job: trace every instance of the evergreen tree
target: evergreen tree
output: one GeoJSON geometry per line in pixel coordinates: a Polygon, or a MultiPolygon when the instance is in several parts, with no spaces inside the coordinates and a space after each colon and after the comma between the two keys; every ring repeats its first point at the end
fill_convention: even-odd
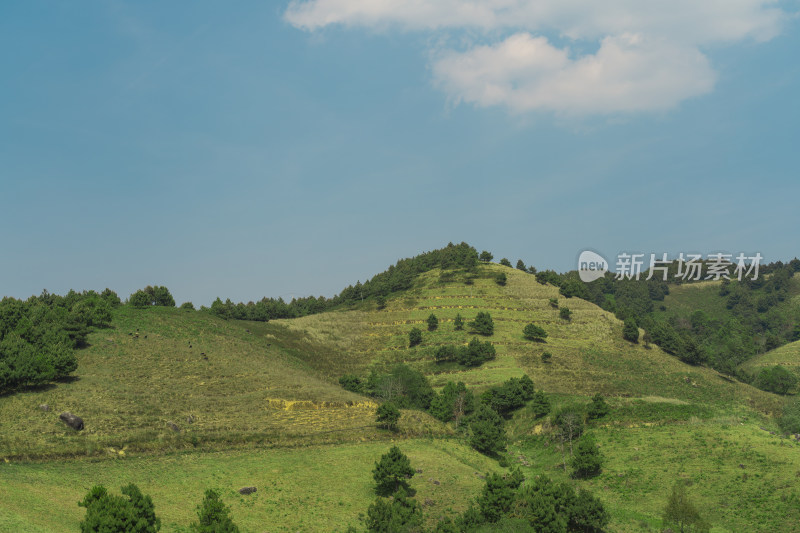
{"type": "Polygon", "coordinates": [[[238,533],[239,529],[233,522],[230,516],[230,509],[221,499],[219,492],[212,489],[207,489],[203,501],[198,508],[197,513],[199,521],[191,525],[192,531],[199,533],[238,533]]]}
{"type": "Polygon", "coordinates": [[[493,256],[490,252],[486,251],[482,251],[479,257],[479,258],[481,262],[488,263],[492,261],[493,257],[493,256]]]}
{"type": "Polygon", "coordinates": [[[552,354],[546,351],[541,354],[541,361],[544,363],[549,363],[552,358],[552,354]]]}
{"type": "Polygon", "coordinates": [[[531,403],[530,408],[535,418],[540,418],[550,413],[551,405],[543,390],[539,390],[534,393],[531,403]]]}
{"type": "Polygon", "coordinates": [[[420,344],[422,341],[422,331],[418,328],[415,327],[410,330],[409,335],[409,347],[413,347],[420,344]]]}
{"type": "Polygon", "coordinates": [[[427,323],[428,329],[429,331],[433,331],[437,329],[439,323],[438,318],[434,315],[436,314],[431,313],[427,319],[427,323]]]}
{"type": "Polygon", "coordinates": [[[512,266],[510,262],[507,258],[503,258],[500,260],[500,264],[503,266],[510,267],[512,266]]]}
{"type": "Polygon", "coordinates": [[[501,286],[505,286],[507,282],[507,278],[506,274],[501,272],[496,275],[495,280],[496,283],[501,286]]]}
{"type": "Polygon", "coordinates": [[[587,408],[587,417],[593,420],[601,418],[607,415],[609,411],[609,408],[603,397],[597,392],[592,399],[587,408]]]}
{"type": "Polygon", "coordinates": [[[509,475],[501,475],[497,473],[491,473],[487,474],[485,484],[480,495],[477,499],[477,504],[484,520],[491,523],[496,522],[511,509],[515,499],[516,491],[524,480],[524,478],[519,470],[515,470],[509,475]]]}
{"type": "Polygon", "coordinates": [[[602,467],[603,459],[593,436],[589,434],[585,434],[580,439],[577,444],[571,463],[573,470],[573,476],[577,478],[587,478],[595,475],[599,473],[602,467]]]}
{"type": "Polygon", "coordinates": [[[388,453],[382,455],[379,462],[375,463],[375,467],[373,470],[373,477],[376,483],[376,493],[382,496],[388,496],[394,494],[400,489],[408,490],[408,480],[415,474],[415,470],[411,467],[410,462],[407,456],[403,454],[397,446],[393,446],[388,453]]]}
{"type": "Polygon", "coordinates": [[[638,343],[639,335],[639,330],[635,320],[632,318],[628,318],[624,320],[623,334],[623,338],[628,341],[634,343],[638,343]]]}
{"type": "Polygon", "coordinates": [[[368,508],[366,519],[366,525],[368,533],[410,533],[420,531],[423,517],[420,507],[414,499],[408,497],[404,490],[400,489],[391,500],[379,498],[368,508]]]}
{"type": "Polygon", "coordinates": [[[494,331],[494,325],[491,316],[488,312],[479,312],[473,322],[470,323],[470,326],[474,332],[486,336],[491,336],[494,331]]]}
{"type": "Polygon", "coordinates": [[[394,404],[386,402],[380,405],[376,411],[376,422],[381,426],[389,430],[395,430],[401,414],[398,408],[394,404]]]}
{"type": "Polygon", "coordinates": [[[538,342],[543,342],[548,335],[544,329],[532,323],[526,325],[523,329],[523,335],[526,339],[538,342]]]}
{"type": "Polygon", "coordinates": [[[93,487],[78,505],[86,508],[86,515],[80,526],[82,533],[96,532],[101,533],[111,532],[118,533],[154,533],[160,530],[161,523],[159,518],[155,515],[154,506],[151,498],[142,494],[136,485],[130,484],[121,489],[123,496],[110,495],[102,485],[93,487]]]}
{"type": "Polygon", "coordinates": [[[520,270],[524,272],[526,271],[526,267],[524,263],[521,259],[519,259],[516,264],[516,269],[520,270]]]}
{"type": "Polygon", "coordinates": [[[455,318],[454,323],[454,330],[458,331],[463,330],[464,326],[464,322],[462,317],[459,312],[455,318]]]}
{"type": "Polygon", "coordinates": [[[568,321],[570,322],[572,313],[570,309],[566,307],[561,307],[559,311],[559,315],[561,319],[568,321]]]}
{"type": "Polygon", "coordinates": [[[476,410],[471,420],[470,425],[471,432],[470,445],[477,450],[483,453],[491,455],[495,454],[505,449],[506,443],[506,437],[502,418],[491,408],[482,403],[476,410]]]}

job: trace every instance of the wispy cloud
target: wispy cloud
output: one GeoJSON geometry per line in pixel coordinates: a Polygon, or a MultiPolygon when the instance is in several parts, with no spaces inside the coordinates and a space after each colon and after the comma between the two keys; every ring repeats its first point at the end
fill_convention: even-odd
{"type": "Polygon", "coordinates": [[[311,32],[332,25],[396,31],[442,32],[463,29],[478,31],[482,37],[462,49],[440,48],[431,51],[433,82],[455,102],[468,102],[480,106],[503,106],[515,112],[543,110],[582,115],[665,110],[687,99],[712,92],[717,77],[703,48],[731,45],[743,40],[766,41],[779,34],[786,15],[772,0],[613,0],[406,0],[292,0],[284,16],[294,26],[311,32]],[[559,47],[548,36],[564,43],[559,47]],[[594,52],[577,52],[590,47],[594,52]]]}

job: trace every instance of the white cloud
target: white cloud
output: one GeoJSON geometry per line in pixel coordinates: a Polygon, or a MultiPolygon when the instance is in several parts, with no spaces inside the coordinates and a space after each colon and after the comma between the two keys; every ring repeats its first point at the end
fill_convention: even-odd
{"type": "Polygon", "coordinates": [[[675,106],[685,99],[711,92],[716,76],[701,47],[726,45],[745,39],[765,42],[779,33],[785,14],[771,0],[434,0],[292,0],[284,16],[293,25],[311,32],[329,25],[355,26],[410,31],[434,31],[464,29],[481,30],[485,39],[498,34],[512,35],[491,44],[474,44],[468,50],[434,49],[432,67],[435,84],[457,102],[469,102],[481,106],[505,106],[514,111],[552,110],[574,114],[594,114],[664,110],[675,106]],[[557,35],[576,46],[558,48],[541,35],[557,35]],[[596,52],[576,56],[572,50],[592,43],[598,48],[596,52]]]}

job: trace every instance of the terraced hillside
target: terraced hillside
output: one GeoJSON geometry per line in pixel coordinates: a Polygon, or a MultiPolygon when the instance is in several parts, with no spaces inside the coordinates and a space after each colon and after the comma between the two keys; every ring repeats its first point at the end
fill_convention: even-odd
{"type": "Polygon", "coordinates": [[[796,341],[759,355],[742,365],[743,369],[755,374],[762,368],[780,365],[794,372],[800,377],[800,341],[796,341]]]}
{"type": "Polygon", "coordinates": [[[469,386],[486,387],[526,372],[546,392],[591,395],[598,392],[614,396],[661,396],[687,401],[718,405],[751,407],[766,413],[775,411],[781,400],[708,369],[686,365],[656,347],[630,343],[622,339],[622,323],[611,314],[586,301],[561,297],[554,286],[537,284],[533,275],[498,265],[480,265],[482,276],[469,285],[462,276],[432,271],[421,276],[413,289],[394,299],[389,299],[385,309],[379,310],[374,302],[366,302],[356,310],[331,312],[290,320],[280,320],[247,326],[255,333],[285,346],[312,367],[333,376],[349,373],[365,374],[372,366],[383,367],[402,361],[430,376],[433,385],[442,385],[449,380],[462,380],[469,386]],[[454,363],[436,364],[433,353],[436,347],[445,344],[465,344],[474,336],[469,330],[455,331],[452,324],[458,313],[468,322],[480,311],[489,311],[494,321],[496,333],[487,339],[497,347],[497,358],[477,368],[464,368],[454,363]],[[408,348],[408,332],[413,326],[426,330],[426,319],[432,312],[439,318],[439,327],[434,332],[424,331],[422,345],[408,348]],[[521,331],[530,321],[542,327],[549,333],[545,343],[527,341],[521,331]],[[551,298],[572,311],[571,320],[559,319],[559,309],[550,304],[551,298]],[[493,279],[500,272],[507,274],[507,284],[501,287],[493,279]],[[546,351],[553,355],[549,363],[542,362],[541,354],[546,351]]]}
{"type": "MultiPolygon", "coordinates": [[[[123,306],[115,311],[113,328],[97,331],[90,336],[90,348],[78,351],[79,367],[74,379],[37,390],[0,397],[0,458],[40,458],[50,456],[95,455],[116,455],[137,452],[249,444],[260,445],[368,440],[385,436],[374,425],[374,402],[344,390],[330,378],[263,337],[252,334],[236,323],[223,321],[206,313],[164,308],[140,310],[123,306]],[[86,429],[76,434],[57,419],[59,412],[69,411],[85,419],[86,429]]],[[[411,431],[447,433],[445,428],[420,412],[412,415],[417,418],[401,426],[411,431]]]]}

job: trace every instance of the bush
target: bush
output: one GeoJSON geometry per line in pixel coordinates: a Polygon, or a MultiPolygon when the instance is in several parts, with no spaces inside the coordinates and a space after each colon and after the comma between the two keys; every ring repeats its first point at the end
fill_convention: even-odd
{"type": "Polygon", "coordinates": [[[367,531],[371,533],[402,533],[419,531],[422,524],[422,512],[414,498],[409,498],[402,490],[390,500],[379,498],[367,509],[366,523],[367,531]]]}
{"type": "Polygon", "coordinates": [[[531,404],[531,411],[536,419],[540,418],[549,414],[551,407],[550,403],[543,391],[539,390],[534,393],[531,404]]]}
{"type": "Polygon", "coordinates": [[[549,363],[552,358],[552,354],[549,352],[543,352],[541,356],[541,361],[544,363],[549,363]]]}
{"type": "Polygon", "coordinates": [[[532,323],[530,323],[523,328],[523,335],[526,339],[538,342],[543,342],[548,335],[544,329],[532,323]]]}
{"type": "Polygon", "coordinates": [[[593,420],[601,418],[607,415],[609,411],[609,408],[603,397],[598,393],[592,399],[587,408],[587,417],[593,420]]]}
{"type": "Polygon", "coordinates": [[[510,262],[507,258],[502,258],[500,261],[500,265],[508,267],[510,267],[512,266],[510,262]]]}
{"type": "Polygon", "coordinates": [[[340,386],[346,390],[357,393],[363,393],[363,386],[360,378],[355,375],[351,374],[340,376],[339,381],[340,386]]]}
{"type": "Polygon", "coordinates": [[[635,320],[631,318],[626,318],[624,322],[623,331],[623,338],[628,341],[634,343],[638,343],[639,335],[639,330],[635,320]]]}
{"type": "Polygon", "coordinates": [[[409,335],[409,347],[413,347],[420,344],[422,341],[422,331],[418,328],[415,327],[410,330],[409,335]]]}
{"type": "Polygon", "coordinates": [[[502,286],[505,286],[507,282],[507,277],[505,273],[500,273],[495,277],[495,281],[498,285],[502,286]]]}
{"type": "Polygon", "coordinates": [[[375,492],[382,496],[388,496],[394,494],[400,489],[408,490],[408,480],[415,474],[415,470],[411,467],[409,459],[397,446],[393,446],[388,453],[382,455],[379,461],[375,463],[375,467],[373,470],[373,478],[376,483],[375,492]]]}
{"type": "Polygon", "coordinates": [[[102,485],[93,487],[78,505],[86,508],[86,515],[80,526],[82,533],[97,532],[134,533],[154,533],[160,530],[161,523],[159,518],[155,515],[153,502],[149,496],[143,495],[136,485],[130,484],[121,489],[123,496],[110,495],[102,485]]]}
{"type": "Polygon", "coordinates": [[[376,415],[376,421],[379,425],[388,430],[394,430],[397,428],[397,424],[400,418],[401,414],[398,408],[393,403],[383,403],[377,408],[376,415]]]}
{"type": "Polygon", "coordinates": [[[457,358],[457,352],[456,348],[451,345],[444,345],[437,348],[434,354],[435,359],[437,363],[453,361],[457,358]]]}
{"type": "Polygon", "coordinates": [[[180,309],[189,310],[195,310],[195,307],[192,302],[185,302],[181,304],[180,309]]]}
{"type": "Polygon", "coordinates": [[[603,460],[602,456],[592,435],[586,434],[581,437],[577,444],[571,463],[573,470],[573,477],[584,479],[596,475],[600,472],[602,466],[603,460]]]}
{"type": "Polygon", "coordinates": [[[472,434],[470,438],[470,445],[475,449],[483,453],[492,455],[504,450],[506,446],[506,437],[502,418],[491,408],[483,404],[481,404],[474,413],[470,422],[470,429],[472,434]]]}
{"type": "Polygon", "coordinates": [[[494,347],[489,341],[481,342],[477,338],[473,338],[466,347],[461,347],[457,352],[456,356],[459,364],[466,366],[478,366],[487,361],[494,359],[496,355],[496,351],[494,347]]]}
{"type": "Polygon", "coordinates": [[[437,329],[439,323],[438,318],[434,315],[436,314],[431,313],[427,319],[427,323],[428,329],[429,331],[433,331],[437,329]]]}
{"type": "Polygon", "coordinates": [[[198,533],[238,533],[239,530],[230,517],[230,509],[221,499],[219,492],[212,489],[207,489],[203,501],[199,507],[197,513],[199,521],[191,525],[191,530],[198,533]]]}
{"type": "Polygon", "coordinates": [[[559,311],[559,315],[561,319],[568,321],[570,322],[572,313],[570,309],[566,307],[561,307],[559,311]]]}
{"type": "Polygon", "coordinates": [[[462,316],[461,317],[460,313],[455,317],[454,324],[454,330],[458,331],[463,330],[464,324],[462,316]]]}
{"type": "Polygon", "coordinates": [[[486,404],[502,416],[507,416],[513,411],[521,407],[534,396],[534,385],[529,376],[525,375],[521,378],[511,378],[499,386],[488,388],[481,396],[482,403],[486,404]]]}
{"type": "Polygon", "coordinates": [[[479,312],[474,320],[474,321],[469,324],[473,331],[481,335],[488,336],[492,336],[494,329],[493,321],[489,312],[479,312]]]}
{"type": "Polygon", "coordinates": [[[759,389],[784,395],[791,391],[797,385],[798,379],[794,374],[782,366],[778,365],[770,368],[763,368],[756,377],[753,384],[759,389]]]}

